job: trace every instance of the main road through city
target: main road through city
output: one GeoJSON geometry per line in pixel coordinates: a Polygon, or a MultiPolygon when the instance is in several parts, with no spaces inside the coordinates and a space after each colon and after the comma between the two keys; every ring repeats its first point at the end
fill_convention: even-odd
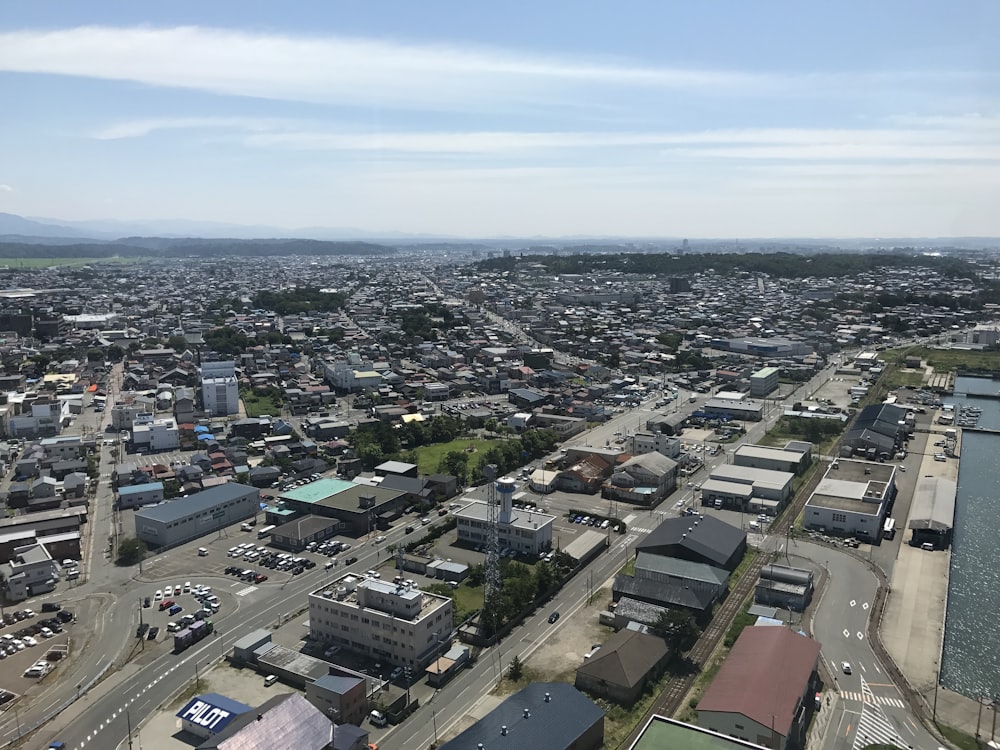
{"type": "MultiPolygon", "coordinates": [[[[98,500],[98,526],[90,556],[91,580],[78,591],[99,599],[101,616],[96,619],[93,647],[82,653],[52,691],[17,718],[20,726],[30,726],[67,701],[72,704],[41,731],[40,741],[61,740],[70,748],[114,748],[126,739],[129,730],[197,678],[200,669],[221,658],[237,639],[256,628],[264,627],[301,608],[307,593],[318,586],[315,574],[294,578],[283,585],[267,585],[268,597],[248,597],[216,621],[219,632],[179,655],[167,653],[140,668],[127,663],[73,703],[78,686],[85,686],[114,660],[132,640],[140,585],[130,577],[133,571],[121,571],[103,560],[103,531],[114,531],[106,489],[103,506],[98,500]]],[[[838,721],[833,724],[826,742],[829,750],[858,746],[864,737],[893,736],[912,747],[933,748],[937,745],[912,718],[868,646],[865,625],[877,582],[862,562],[842,552],[826,547],[797,541],[794,553],[823,564],[831,572],[814,624],[815,635],[824,645],[823,657],[838,678],[838,721]],[[851,676],[841,673],[844,660],[852,664],[851,676]]],[[[514,654],[526,661],[558,624],[550,625],[545,618],[550,609],[557,609],[567,618],[586,606],[591,589],[599,587],[620,568],[639,537],[632,535],[610,536],[611,546],[584,573],[572,579],[550,604],[516,628],[498,647],[483,653],[475,665],[459,674],[443,691],[418,710],[424,720],[405,722],[387,733],[380,744],[386,748],[426,747],[466,713],[472,704],[489,691],[514,654]]],[[[608,436],[590,431],[588,440],[601,445],[617,431],[634,430],[642,426],[648,407],[619,416],[601,428],[608,436]]],[[[375,563],[380,552],[369,543],[355,547],[359,559],[351,569],[363,570],[375,563]]],[[[752,442],[762,435],[766,425],[779,417],[781,408],[773,408],[764,423],[753,424],[741,442],[752,442]]],[[[0,746],[20,734],[9,716],[0,726],[0,746]]],[[[824,371],[798,391],[807,395],[815,391],[830,374],[824,371]]],[[[765,538],[764,548],[775,550],[785,541],[780,535],[765,538]]],[[[388,533],[390,544],[403,534],[398,527],[388,533]]],[[[102,475],[111,470],[111,457],[104,456],[102,475]]],[[[690,503],[690,490],[677,495],[690,503]]]]}

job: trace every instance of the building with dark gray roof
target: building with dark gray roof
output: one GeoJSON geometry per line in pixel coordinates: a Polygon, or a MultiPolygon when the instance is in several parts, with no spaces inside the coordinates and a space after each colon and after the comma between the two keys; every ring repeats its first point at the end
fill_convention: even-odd
{"type": "Polygon", "coordinates": [[[682,516],[666,519],[660,524],[641,542],[636,545],[636,553],[644,552],[702,563],[731,571],[735,569],[745,554],[747,537],[745,532],[712,516],[682,516]]]}
{"type": "Polygon", "coordinates": [[[456,737],[440,746],[439,750],[465,750],[481,747],[491,750],[524,750],[529,748],[551,750],[598,750],[604,743],[604,711],[575,688],[567,683],[554,682],[550,683],[531,683],[505,700],[496,708],[456,737]]]}
{"type": "Polygon", "coordinates": [[[157,505],[144,507],[136,512],[134,517],[136,538],[152,547],[171,547],[195,539],[251,517],[259,510],[259,490],[254,487],[232,482],[215,486],[185,498],[179,498],[157,505]]]}

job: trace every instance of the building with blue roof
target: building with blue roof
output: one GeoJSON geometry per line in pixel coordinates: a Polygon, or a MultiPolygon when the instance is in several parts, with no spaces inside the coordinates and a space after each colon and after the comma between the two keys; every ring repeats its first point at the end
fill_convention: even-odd
{"type": "Polygon", "coordinates": [[[200,537],[254,516],[259,511],[259,492],[257,488],[239,483],[231,482],[213,487],[184,498],[179,498],[160,504],[142,508],[134,514],[136,538],[152,547],[171,547],[200,537]]]}
{"type": "Polygon", "coordinates": [[[243,714],[254,710],[252,707],[216,693],[207,693],[192,698],[176,715],[182,721],[182,729],[204,740],[214,736],[228,727],[232,720],[243,714]]]}

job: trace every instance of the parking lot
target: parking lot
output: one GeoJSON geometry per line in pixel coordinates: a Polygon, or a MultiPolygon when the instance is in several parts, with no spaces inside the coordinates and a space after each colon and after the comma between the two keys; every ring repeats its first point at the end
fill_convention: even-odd
{"type": "Polygon", "coordinates": [[[36,612],[30,609],[17,610],[5,607],[4,623],[0,631],[0,688],[21,696],[50,677],[67,654],[70,643],[70,631],[74,613],[68,610],[36,612]],[[26,675],[29,668],[40,662],[46,664],[26,675]]]}

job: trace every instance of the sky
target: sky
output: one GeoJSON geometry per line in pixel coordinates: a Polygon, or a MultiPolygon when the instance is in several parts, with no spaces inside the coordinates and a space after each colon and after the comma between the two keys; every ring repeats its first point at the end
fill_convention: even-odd
{"type": "Polygon", "coordinates": [[[228,0],[158,3],[3,0],[0,27],[0,212],[64,220],[188,220],[298,229],[326,227],[460,237],[553,237],[582,236],[719,238],[1000,236],[1000,44],[1000,2],[897,0],[828,3],[557,0],[493,3],[386,0],[378,3],[228,0]]]}

